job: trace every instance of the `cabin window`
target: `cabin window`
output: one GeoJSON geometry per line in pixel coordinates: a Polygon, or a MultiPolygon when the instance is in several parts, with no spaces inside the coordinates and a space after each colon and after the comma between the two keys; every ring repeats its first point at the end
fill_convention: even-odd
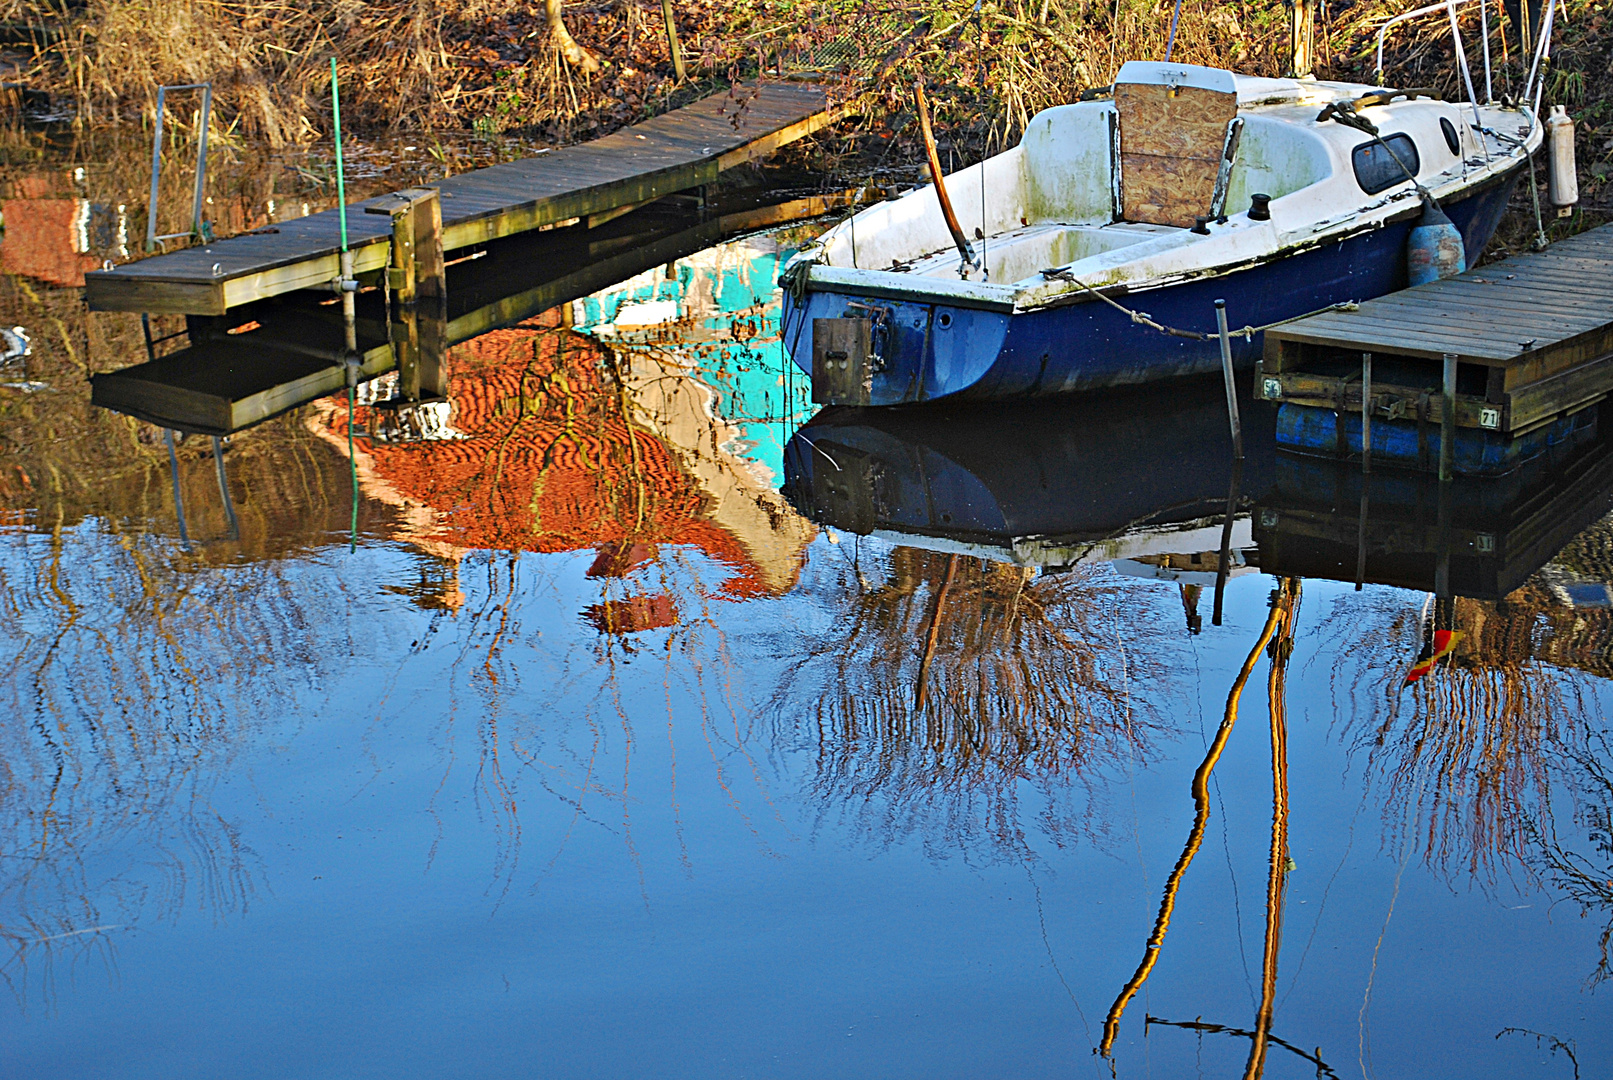
{"type": "Polygon", "coordinates": [[[1420,161],[1416,147],[1410,137],[1404,134],[1386,136],[1382,141],[1374,140],[1357,146],[1352,153],[1352,165],[1359,185],[1366,194],[1375,194],[1407,180],[1407,169],[1414,177],[1420,169],[1420,161]]]}
{"type": "Polygon", "coordinates": [[[1452,122],[1448,118],[1442,117],[1438,121],[1446,143],[1453,155],[1461,156],[1460,141],[1457,130],[1452,122]]]}

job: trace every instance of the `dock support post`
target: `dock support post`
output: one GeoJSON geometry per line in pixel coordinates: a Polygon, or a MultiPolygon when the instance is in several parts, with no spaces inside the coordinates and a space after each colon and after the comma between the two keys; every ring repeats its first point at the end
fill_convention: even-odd
{"type": "Polygon", "coordinates": [[[357,353],[356,326],[356,302],[354,274],[354,258],[352,252],[344,249],[340,254],[340,280],[339,284],[344,324],[344,340],[346,352],[350,355],[357,353]]]}
{"type": "Polygon", "coordinates": [[[1439,480],[1446,483],[1452,479],[1454,462],[1455,406],[1457,367],[1457,354],[1445,353],[1443,357],[1443,383],[1441,407],[1441,432],[1439,470],[1439,480]]]}
{"type": "Polygon", "coordinates": [[[1225,299],[1216,299],[1215,304],[1221,357],[1231,433],[1235,458],[1241,462],[1244,457],[1241,435],[1241,427],[1231,355],[1225,299]]]}
{"type": "Polygon", "coordinates": [[[1362,352],[1362,450],[1363,472],[1370,475],[1371,471],[1372,353],[1362,352]]]}
{"type": "Polygon", "coordinates": [[[366,212],[389,214],[392,226],[392,244],[387,276],[392,299],[391,336],[398,368],[400,395],[407,401],[446,397],[446,286],[440,199],[437,189],[411,189],[394,194],[393,201],[366,208],[366,212]]]}

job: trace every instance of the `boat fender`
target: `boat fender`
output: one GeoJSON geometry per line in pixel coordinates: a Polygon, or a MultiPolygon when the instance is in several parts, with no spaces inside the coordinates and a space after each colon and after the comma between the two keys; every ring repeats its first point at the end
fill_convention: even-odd
{"type": "Polygon", "coordinates": [[[1248,214],[1249,220],[1258,221],[1269,221],[1271,217],[1269,206],[1272,196],[1262,193],[1255,193],[1250,196],[1251,204],[1248,214]]]}
{"type": "Polygon", "coordinates": [[[1574,145],[1575,127],[1564,106],[1555,104],[1545,125],[1550,149],[1548,190],[1550,202],[1558,208],[1558,217],[1568,217],[1579,197],[1574,145]]]}
{"type": "Polygon", "coordinates": [[[1462,236],[1457,228],[1432,200],[1424,200],[1422,217],[1408,236],[1406,258],[1409,284],[1414,286],[1458,275],[1466,269],[1465,250],[1462,236]]]}

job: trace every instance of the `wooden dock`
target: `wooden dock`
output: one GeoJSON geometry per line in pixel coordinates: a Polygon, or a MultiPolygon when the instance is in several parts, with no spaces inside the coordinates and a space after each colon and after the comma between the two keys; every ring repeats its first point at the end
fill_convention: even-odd
{"type": "Polygon", "coordinates": [[[1414,474],[1368,476],[1348,464],[1283,455],[1276,469],[1277,482],[1260,498],[1252,517],[1260,567],[1265,573],[1373,584],[1499,601],[1518,588],[1578,534],[1613,509],[1613,441],[1604,436],[1579,445],[1557,449],[1503,478],[1459,478],[1448,485],[1414,474]]]}
{"type": "MultiPolygon", "coordinates": [[[[92,403],[167,428],[198,435],[231,435],[294,407],[341,390],[347,385],[341,309],[317,293],[281,296],[240,308],[225,318],[188,316],[188,343],[150,362],[92,376],[92,403]]],[[[713,213],[690,195],[663,199],[574,237],[564,230],[487,244],[480,257],[448,268],[444,324],[430,335],[445,348],[512,324],[756,228],[818,215],[851,203],[853,192],[841,193],[713,213]]],[[[400,326],[389,315],[378,289],[359,295],[355,331],[361,379],[370,379],[399,365],[400,326]]]]}
{"type": "MultiPolygon", "coordinates": [[[[454,176],[432,185],[441,194],[441,250],[451,252],[537,229],[575,224],[589,229],[656,199],[712,183],[722,171],[755,159],[832,123],[842,115],[821,87],[801,83],[744,84],[593,141],[454,176]]],[[[217,316],[258,300],[302,289],[326,288],[339,277],[340,225],[337,210],[280,223],[275,227],[86,274],[86,301],[95,310],[217,316]]],[[[348,234],[357,278],[369,284],[386,272],[394,226],[386,212],[390,195],[348,206],[348,234]]]]}
{"type": "MultiPolygon", "coordinates": [[[[1501,467],[1520,441],[1606,397],[1613,388],[1613,226],[1605,226],[1558,242],[1544,252],[1519,256],[1359,304],[1358,310],[1327,312],[1268,330],[1255,388],[1256,398],[1331,411],[1336,430],[1330,435],[1326,424],[1314,425],[1302,438],[1320,444],[1293,448],[1345,455],[1361,454],[1363,427],[1370,431],[1372,454],[1410,464],[1394,445],[1428,447],[1422,430],[1433,425],[1435,446],[1446,419],[1446,371],[1451,372],[1452,427],[1486,437],[1478,456],[1501,467]],[[1370,379],[1370,401],[1363,426],[1363,387],[1370,379]]],[[[1428,468],[1426,453],[1416,456],[1428,468]]]]}

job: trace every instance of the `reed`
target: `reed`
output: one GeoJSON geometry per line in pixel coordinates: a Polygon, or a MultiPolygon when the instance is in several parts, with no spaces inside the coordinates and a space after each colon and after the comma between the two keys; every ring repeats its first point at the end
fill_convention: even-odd
{"type": "MultiPolygon", "coordinates": [[[[654,0],[588,0],[570,5],[416,0],[319,0],[300,6],[277,0],[93,0],[80,7],[63,0],[4,0],[0,20],[46,28],[34,41],[31,82],[75,104],[86,123],[148,116],[157,84],[213,79],[226,122],[271,141],[309,137],[326,126],[325,74],[331,54],[341,59],[354,124],[531,131],[559,140],[583,137],[631,121],[732,78],[762,73],[815,74],[833,80],[860,109],[861,127],[819,140],[819,159],[917,163],[906,88],[921,74],[934,91],[945,147],[970,157],[1010,143],[1037,110],[1109,81],[1121,62],[1164,57],[1172,5],[1160,0],[995,0],[976,9],[936,0],[733,0],[675,6],[690,75],[682,85],[675,78],[654,0]]],[[[1183,4],[1172,58],[1276,76],[1288,69],[1288,5],[1282,0],[1248,0],[1234,5],[1195,0],[1183,4]]],[[[1613,32],[1593,0],[1566,0],[1549,98],[1575,105],[1590,125],[1584,145],[1588,170],[1608,156],[1598,135],[1613,97],[1613,32]]],[[[1315,52],[1318,77],[1369,79],[1374,31],[1384,18],[1413,6],[1410,0],[1319,3],[1315,52]]],[[[1444,20],[1430,18],[1406,24],[1390,39],[1388,82],[1458,91],[1444,20]]],[[[1492,55],[1502,87],[1516,88],[1524,75],[1518,30],[1497,1],[1492,12],[1492,55]]],[[[1466,31],[1477,58],[1476,25],[1466,31]]]]}

